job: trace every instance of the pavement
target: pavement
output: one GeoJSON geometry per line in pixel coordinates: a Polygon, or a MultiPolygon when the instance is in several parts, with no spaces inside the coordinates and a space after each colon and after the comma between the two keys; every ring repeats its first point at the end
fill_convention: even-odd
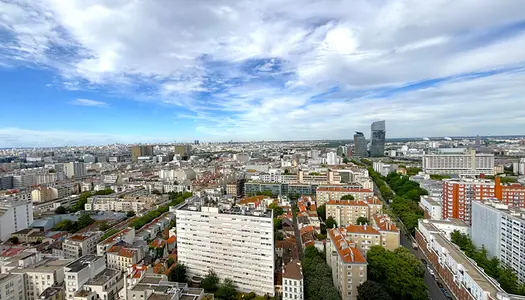
{"type": "Polygon", "coordinates": [[[293,217],[294,231],[296,239],[296,243],[300,260],[303,261],[304,257],[302,242],[302,241],[298,224],[297,219],[297,215],[295,211],[293,209],[293,205],[292,208],[292,213],[293,217]]]}

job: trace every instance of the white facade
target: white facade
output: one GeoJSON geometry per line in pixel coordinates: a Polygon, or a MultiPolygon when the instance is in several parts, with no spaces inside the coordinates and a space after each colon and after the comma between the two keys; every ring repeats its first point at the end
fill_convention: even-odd
{"type": "Polygon", "coordinates": [[[285,300],[304,300],[304,290],[303,279],[299,280],[292,279],[288,278],[283,278],[283,295],[282,299],[285,300]]]}
{"type": "Polygon", "coordinates": [[[494,174],[494,155],[490,154],[476,153],[475,149],[470,151],[471,152],[466,151],[463,153],[452,153],[430,154],[424,155],[422,164],[424,172],[430,174],[448,174],[471,175],[477,175],[481,174],[492,175],[494,174]]]}
{"type": "Polygon", "coordinates": [[[335,165],[339,164],[339,159],[336,153],[334,152],[330,152],[326,154],[328,155],[327,156],[326,161],[327,165],[335,165]]]}
{"type": "Polygon", "coordinates": [[[64,165],[64,171],[67,177],[70,178],[80,178],[85,177],[87,173],[86,170],[85,166],[83,162],[70,162],[64,165]]]}
{"type": "Polygon", "coordinates": [[[0,299],[5,300],[21,300],[25,299],[25,290],[23,276],[22,274],[0,274],[0,299]]]}
{"type": "Polygon", "coordinates": [[[6,241],[12,233],[20,230],[29,228],[33,221],[33,206],[31,201],[21,200],[9,200],[5,201],[0,201],[0,238],[2,241],[6,241]]]}
{"type": "Polygon", "coordinates": [[[80,289],[87,283],[89,279],[94,278],[98,274],[102,272],[105,268],[105,258],[93,255],[87,255],[89,256],[84,256],[76,260],[65,266],[65,270],[64,274],[65,278],[65,287],[66,299],[73,299],[75,293],[80,289]]]}
{"type": "Polygon", "coordinates": [[[472,235],[471,234],[470,229],[471,229],[469,225],[462,221],[458,219],[449,219],[445,220],[424,220],[433,226],[440,231],[443,235],[445,237],[449,240],[451,240],[451,232],[458,231],[468,236],[472,235]]]}
{"type": "Polygon", "coordinates": [[[441,220],[442,218],[442,208],[441,203],[434,201],[431,197],[427,196],[421,196],[419,206],[429,215],[430,219],[435,220],[441,220]]]}
{"type": "Polygon", "coordinates": [[[487,201],[483,202],[474,202],[472,214],[472,240],[475,245],[479,247],[484,246],[490,255],[496,257],[504,264],[513,269],[521,283],[525,283],[525,265],[520,257],[525,251],[525,210],[508,209],[508,206],[497,202],[487,201]]]}
{"type": "Polygon", "coordinates": [[[273,221],[271,211],[262,213],[262,215],[237,214],[219,211],[218,207],[207,207],[198,205],[198,199],[193,203],[188,203],[176,211],[178,261],[186,265],[189,276],[205,276],[209,270],[214,270],[222,281],[227,278],[232,279],[239,290],[246,292],[252,291],[261,295],[268,294],[274,296],[274,252],[273,221]]]}
{"type": "Polygon", "coordinates": [[[63,243],[63,247],[64,257],[70,259],[78,258],[85,255],[91,254],[95,254],[97,251],[97,244],[99,239],[102,235],[102,231],[98,231],[94,232],[78,233],[66,239],[63,243]]]}

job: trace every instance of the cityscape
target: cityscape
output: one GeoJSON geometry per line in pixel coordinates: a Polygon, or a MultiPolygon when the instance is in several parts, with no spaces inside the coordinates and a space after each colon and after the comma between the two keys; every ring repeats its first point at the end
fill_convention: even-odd
{"type": "Polygon", "coordinates": [[[0,300],[525,300],[525,50],[525,0],[379,1],[301,0],[297,1],[205,0],[0,0],[0,277],[0,300]]]}

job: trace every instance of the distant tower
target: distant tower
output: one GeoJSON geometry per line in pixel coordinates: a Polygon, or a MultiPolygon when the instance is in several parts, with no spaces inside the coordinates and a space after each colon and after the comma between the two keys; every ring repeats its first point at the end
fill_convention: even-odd
{"type": "Polygon", "coordinates": [[[354,148],[353,155],[359,157],[366,157],[368,156],[367,147],[367,142],[365,137],[363,133],[361,132],[356,132],[354,135],[354,148]]]}
{"type": "Polygon", "coordinates": [[[386,129],[385,121],[378,121],[371,124],[371,132],[370,155],[372,157],[380,157],[384,156],[385,147],[386,129]]]}

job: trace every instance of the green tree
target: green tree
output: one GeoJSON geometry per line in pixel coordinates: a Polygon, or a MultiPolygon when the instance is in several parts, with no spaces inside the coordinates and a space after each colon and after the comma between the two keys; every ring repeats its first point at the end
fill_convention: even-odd
{"type": "Polygon", "coordinates": [[[380,284],[374,281],[368,280],[362,284],[357,287],[358,294],[357,296],[357,300],[392,300],[392,298],[384,289],[380,284]]]}
{"type": "Polygon", "coordinates": [[[349,194],[350,195],[345,195],[341,197],[341,200],[355,200],[354,196],[349,194]]]}
{"type": "Polygon", "coordinates": [[[322,219],[320,220],[326,221],[326,204],[324,204],[318,207],[317,208],[317,212],[318,216],[322,219]]]}
{"type": "Polygon", "coordinates": [[[337,223],[333,217],[331,216],[329,216],[326,221],[326,228],[329,229],[337,227],[337,223]]]}
{"type": "Polygon", "coordinates": [[[61,206],[57,207],[55,210],[55,214],[65,214],[67,213],[67,209],[65,207],[61,206]]]}
{"type": "Polygon", "coordinates": [[[326,264],[326,260],[321,253],[320,254],[314,246],[310,246],[305,248],[303,264],[303,270],[305,290],[305,299],[316,300],[341,300],[337,290],[333,284],[331,268],[326,264]]]}
{"type": "Polygon", "coordinates": [[[78,230],[86,227],[94,223],[95,221],[89,215],[85,214],[86,215],[81,215],[77,221],[78,230]]]}
{"type": "Polygon", "coordinates": [[[278,218],[274,218],[274,231],[275,231],[279,230],[283,228],[282,221],[282,220],[278,218]]]}
{"type": "Polygon", "coordinates": [[[74,228],[76,224],[75,224],[70,220],[63,220],[55,225],[54,230],[59,231],[72,231],[74,228]]]}
{"type": "Polygon", "coordinates": [[[369,224],[369,220],[365,217],[359,217],[358,219],[357,217],[356,224],[359,225],[367,225],[369,224]]]}
{"type": "Polygon", "coordinates": [[[19,244],[19,238],[15,236],[14,237],[10,237],[8,240],[10,243],[15,244],[19,244]]]}
{"type": "Polygon", "coordinates": [[[220,299],[227,300],[234,300],[237,293],[236,288],[232,280],[228,278],[227,277],[221,285],[216,294],[220,299]]]}
{"type": "Polygon", "coordinates": [[[275,218],[276,217],[281,215],[285,212],[284,211],[277,203],[273,202],[268,207],[268,208],[273,210],[273,214],[275,218]]]}
{"type": "Polygon", "coordinates": [[[171,258],[168,258],[166,264],[167,262],[167,267],[169,268],[175,263],[173,258],[169,257],[171,258]]]}
{"type": "Polygon", "coordinates": [[[343,158],[343,163],[346,164],[347,164],[351,161],[346,157],[343,158]]]}
{"type": "Polygon", "coordinates": [[[99,226],[99,230],[101,231],[105,231],[109,229],[110,228],[111,228],[107,223],[103,223],[99,226]]]}
{"type": "Polygon", "coordinates": [[[128,211],[126,214],[127,217],[130,218],[135,216],[137,214],[133,211],[128,211]]]}
{"type": "Polygon", "coordinates": [[[172,268],[168,276],[169,280],[173,282],[179,282],[183,283],[186,282],[186,271],[187,273],[186,267],[183,263],[179,263],[173,268],[172,268]]]}
{"type": "Polygon", "coordinates": [[[215,292],[218,288],[219,281],[219,277],[217,275],[213,270],[209,270],[208,273],[203,279],[200,285],[200,287],[204,289],[207,292],[215,292]]]}

